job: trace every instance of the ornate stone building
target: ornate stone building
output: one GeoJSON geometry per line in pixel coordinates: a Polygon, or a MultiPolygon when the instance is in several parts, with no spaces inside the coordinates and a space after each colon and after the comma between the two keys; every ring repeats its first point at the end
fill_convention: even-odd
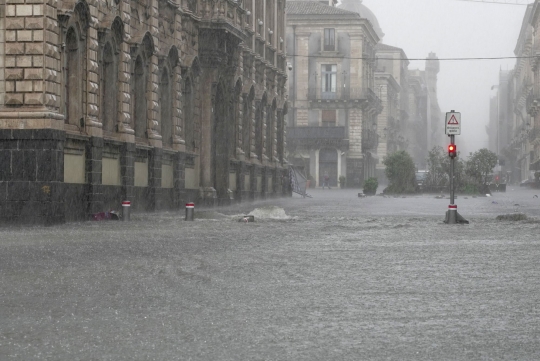
{"type": "Polygon", "coordinates": [[[408,68],[409,62],[403,49],[384,44],[378,44],[376,48],[377,64],[377,69],[375,75],[377,93],[382,102],[383,109],[381,113],[378,117],[378,127],[379,143],[377,153],[380,160],[377,166],[377,177],[382,183],[386,183],[385,167],[382,161],[384,157],[399,150],[407,150],[409,143],[408,137],[410,133],[408,130],[409,110],[409,103],[408,68]]]}
{"type": "Polygon", "coordinates": [[[214,205],[286,194],[288,182],[284,182],[285,117],[286,113],[285,0],[0,0],[0,219],[5,222],[38,223],[46,224],[85,219],[94,212],[118,208],[121,200],[130,200],[137,210],[179,209],[188,200],[214,205]]]}
{"type": "Polygon", "coordinates": [[[288,157],[290,161],[304,166],[314,180],[316,185],[320,185],[324,174],[329,173],[331,186],[336,186],[340,176],[345,176],[347,186],[360,187],[365,179],[375,175],[376,155],[378,142],[377,129],[377,116],[382,110],[381,102],[375,91],[375,46],[380,39],[371,22],[357,13],[336,7],[336,1],[287,1],[287,51],[292,70],[290,74],[289,89],[291,107],[288,119],[288,157]]]}
{"type": "Polygon", "coordinates": [[[504,180],[514,184],[534,177],[534,171],[540,169],[540,140],[539,133],[535,125],[535,117],[538,111],[538,91],[539,87],[535,86],[535,73],[538,63],[531,56],[538,53],[538,45],[534,48],[534,31],[532,22],[533,4],[529,4],[527,8],[514,52],[517,58],[514,70],[508,72],[500,71],[499,76],[499,83],[492,88],[497,91],[490,101],[490,123],[486,128],[489,138],[490,150],[496,152],[503,161],[495,170],[499,176],[505,176],[504,180]]]}

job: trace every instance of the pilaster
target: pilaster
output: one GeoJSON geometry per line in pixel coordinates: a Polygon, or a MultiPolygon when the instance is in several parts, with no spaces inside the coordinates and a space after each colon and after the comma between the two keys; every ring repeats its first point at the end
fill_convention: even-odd
{"type": "MultiPolygon", "coordinates": [[[[87,73],[87,99],[86,104],[87,106],[85,124],[87,133],[92,136],[102,136],[102,122],[98,119],[99,115],[99,84],[98,45],[98,36],[97,29],[93,26],[88,29],[87,47],[88,45],[87,56],[87,67],[86,65],[87,73]]],[[[98,24],[98,10],[95,4],[95,1],[90,1],[89,4],[90,14],[93,24],[98,24]]]]}
{"type": "Polygon", "coordinates": [[[88,219],[91,214],[103,211],[103,199],[102,174],[102,159],[104,142],[102,137],[91,137],[89,142],[86,143],[86,167],[85,165],[87,184],[86,196],[88,200],[87,207],[87,213],[88,219]]]}

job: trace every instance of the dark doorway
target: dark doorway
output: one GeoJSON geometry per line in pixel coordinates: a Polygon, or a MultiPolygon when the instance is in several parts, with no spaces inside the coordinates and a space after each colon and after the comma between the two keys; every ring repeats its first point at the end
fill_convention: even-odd
{"type": "Polygon", "coordinates": [[[322,187],[324,175],[327,173],[329,176],[329,185],[332,187],[336,187],[338,183],[338,155],[336,149],[321,149],[319,152],[319,185],[321,185],[322,187]]]}

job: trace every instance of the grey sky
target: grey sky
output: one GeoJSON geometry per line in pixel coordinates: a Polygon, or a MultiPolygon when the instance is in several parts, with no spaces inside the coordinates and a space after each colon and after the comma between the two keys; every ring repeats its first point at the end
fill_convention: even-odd
{"type": "MultiPolygon", "coordinates": [[[[448,0],[364,0],[363,4],[374,12],[385,34],[384,43],[403,48],[409,58],[424,58],[431,51],[436,53],[439,58],[472,57],[498,57],[513,56],[526,6],[504,5],[448,0]]],[[[514,59],[506,60],[450,61],[442,61],[439,76],[439,103],[443,112],[454,110],[461,112],[463,121],[462,136],[457,137],[458,149],[464,154],[487,146],[487,136],[485,129],[489,115],[489,98],[496,93],[490,87],[498,82],[499,69],[512,69],[515,63],[514,59]]],[[[412,62],[410,68],[424,68],[424,62],[412,62]]],[[[526,0],[505,0],[525,4],[526,0]]]]}

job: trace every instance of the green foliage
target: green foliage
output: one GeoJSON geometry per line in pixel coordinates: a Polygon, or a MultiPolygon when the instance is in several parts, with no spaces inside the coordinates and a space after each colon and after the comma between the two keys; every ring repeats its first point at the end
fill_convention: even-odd
{"type": "Polygon", "coordinates": [[[428,154],[427,165],[427,169],[428,173],[426,177],[425,187],[433,189],[443,187],[448,184],[448,173],[446,170],[446,166],[445,162],[448,157],[441,146],[435,146],[428,154]]]}
{"type": "Polygon", "coordinates": [[[491,174],[494,168],[497,164],[497,155],[486,148],[483,148],[471,154],[465,166],[465,173],[470,177],[471,181],[481,188],[481,189],[485,189],[486,184],[488,183],[491,178],[491,174]]]}
{"type": "Polygon", "coordinates": [[[388,193],[414,193],[416,189],[415,167],[413,159],[407,152],[402,150],[391,154],[384,158],[383,163],[386,166],[385,173],[390,183],[388,187],[385,191],[388,193]]]}
{"type": "Polygon", "coordinates": [[[460,189],[463,193],[468,194],[475,194],[479,193],[478,188],[476,185],[468,183],[466,183],[460,189]]]}
{"type": "MultiPolygon", "coordinates": [[[[436,146],[429,152],[427,161],[428,167],[428,174],[426,178],[426,188],[434,190],[438,190],[445,187],[448,187],[450,178],[450,169],[451,159],[445,150],[440,146],[436,146]]],[[[454,161],[454,188],[458,190],[463,190],[467,185],[468,180],[466,179],[465,168],[465,162],[460,157],[459,151],[454,161]]]]}
{"type": "Polygon", "coordinates": [[[371,177],[364,182],[363,193],[366,194],[375,194],[378,187],[378,182],[377,178],[371,177]]]}

